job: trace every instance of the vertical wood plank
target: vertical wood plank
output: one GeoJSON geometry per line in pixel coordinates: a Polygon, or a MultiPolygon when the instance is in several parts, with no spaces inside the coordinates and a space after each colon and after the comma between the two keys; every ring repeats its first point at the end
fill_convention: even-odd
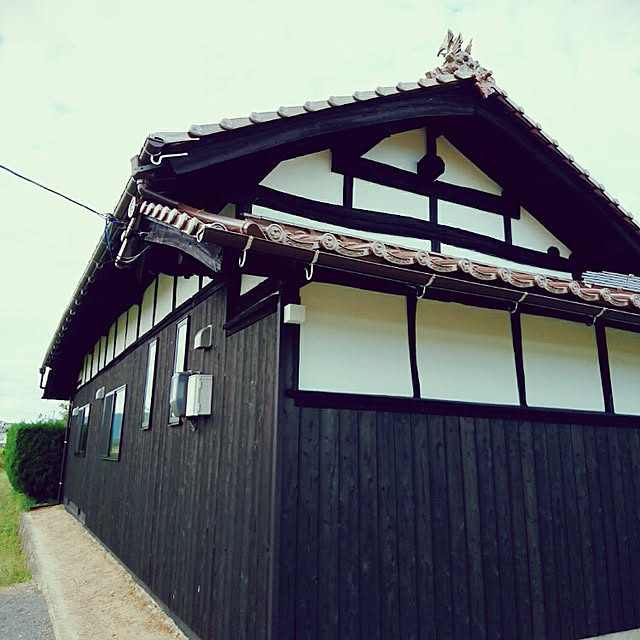
{"type": "Polygon", "coordinates": [[[480,506],[481,537],[482,545],[482,559],[486,608],[486,623],[487,639],[503,639],[500,585],[496,505],[494,479],[494,472],[493,451],[491,443],[491,427],[488,419],[475,419],[478,462],[478,490],[480,506]]]}
{"type": "Polygon", "coordinates": [[[491,420],[491,440],[493,451],[493,461],[496,507],[496,522],[498,545],[498,554],[503,632],[506,638],[517,628],[518,622],[516,599],[516,588],[514,568],[513,542],[511,530],[511,508],[504,420],[491,420]]]}
{"type": "Polygon", "coordinates": [[[360,588],[359,581],[360,569],[359,534],[359,498],[358,489],[359,477],[358,422],[356,411],[342,410],[339,415],[340,440],[339,445],[340,456],[339,509],[339,596],[340,603],[339,622],[339,638],[360,638],[360,588]]]}
{"type": "Polygon", "coordinates": [[[399,637],[398,565],[398,531],[396,489],[395,444],[393,416],[387,412],[381,412],[377,414],[376,427],[376,451],[378,475],[378,524],[380,549],[379,553],[380,563],[380,637],[385,638],[399,637]]]}
{"type": "Polygon", "coordinates": [[[447,478],[444,433],[444,419],[440,416],[428,416],[428,434],[430,483],[432,512],[432,540],[434,572],[436,633],[437,638],[454,638],[453,617],[453,605],[450,554],[450,541],[447,478]]]}
{"type": "Polygon", "coordinates": [[[431,530],[432,510],[430,478],[428,431],[429,427],[426,416],[413,414],[411,418],[412,448],[413,458],[415,503],[415,527],[417,575],[416,579],[418,626],[418,637],[422,639],[435,637],[436,620],[435,615],[436,608],[435,599],[432,529],[431,530]]]}
{"type": "Polygon", "coordinates": [[[478,481],[477,459],[475,433],[477,429],[472,418],[462,417],[460,421],[460,429],[462,460],[467,540],[468,579],[470,607],[470,623],[469,638],[486,638],[484,580],[483,574],[480,507],[478,481]]]}
{"type": "Polygon", "coordinates": [[[398,588],[400,637],[406,640],[418,640],[418,609],[416,585],[417,571],[415,524],[416,520],[416,498],[414,490],[413,455],[411,421],[410,416],[405,414],[395,416],[395,442],[397,489],[397,530],[398,552],[398,588]]]}
{"type": "Polygon", "coordinates": [[[320,415],[319,514],[319,544],[318,567],[319,580],[318,587],[319,600],[318,605],[318,639],[333,639],[339,636],[339,550],[338,545],[339,535],[338,520],[339,498],[339,454],[338,411],[331,409],[322,409],[320,415]]]}
{"type": "Polygon", "coordinates": [[[359,470],[360,474],[359,483],[360,560],[360,626],[361,638],[380,638],[380,617],[379,594],[380,581],[378,517],[378,502],[377,493],[378,475],[376,449],[376,412],[359,412],[359,470]]]}

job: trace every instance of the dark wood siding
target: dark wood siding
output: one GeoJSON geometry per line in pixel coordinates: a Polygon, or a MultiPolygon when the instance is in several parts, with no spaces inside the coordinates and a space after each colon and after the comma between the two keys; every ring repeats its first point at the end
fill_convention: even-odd
{"type": "Polygon", "coordinates": [[[183,623],[202,638],[267,638],[271,512],[271,488],[277,368],[277,325],[275,313],[227,338],[222,328],[226,315],[225,292],[223,288],[201,303],[176,313],[158,333],[158,355],[150,430],[140,430],[147,340],[80,389],[74,401],[76,405],[92,402],[86,457],[69,455],[64,486],[64,497],[82,510],[87,525],[183,623]],[[176,322],[186,315],[190,316],[187,368],[214,375],[213,416],[200,419],[196,431],[187,426],[168,426],[168,388],[173,365],[176,322]],[[95,390],[105,385],[107,391],[126,383],[127,387],[120,462],[98,459],[97,442],[103,402],[94,400],[95,390]],[[206,351],[192,349],[194,332],[212,323],[214,348],[206,351]]]}
{"type": "Polygon", "coordinates": [[[296,405],[291,397],[282,411],[283,490],[280,523],[280,565],[278,638],[401,638],[488,638],[575,639],[640,626],[640,510],[640,428],[536,421],[433,415],[296,405]]]}

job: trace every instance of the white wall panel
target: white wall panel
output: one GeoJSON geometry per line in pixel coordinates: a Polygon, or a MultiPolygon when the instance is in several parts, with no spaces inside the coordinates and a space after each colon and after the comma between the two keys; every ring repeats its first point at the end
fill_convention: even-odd
{"type": "Polygon", "coordinates": [[[640,334],[606,327],[606,335],[613,394],[614,409],[616,413],[640,415],[640,334]]]}
{"type": "Polygon", "coordinates": [[[511,261],[471,250],[450,245],[442,244],[439,252],[445,255],[460,258],[467,258],[472,261],[479,263],[502,267],[529,273],[542,274],[557,278],[571,280],[572,276],[570,272],[564,272],[532,266],[511,261]]]}
{"type": "Polygon", "coordinates": [[[313,283],[302,288],[301,295],[302,304],[306,307],[306,320],[300,327],[300,352],[299,383],[300,389],[354,393],[412,396],[406,315],[406,303],[403,297],[319,283],[313,283]]]}
{"type": "Polygon", "coordinates": [[[343,190],[343,179],[342,175],[331,172],[331,155],[328,150],[291,159],[280,162],[269,175],[264,178],[260,184],[281,191],[314,200],[336,204],[342,204],[343,190]]]}
{"type": "Polygon", "coordinates": [[[569,257],[571,251],[530,214],[526,209],[520,206],[520,219],[512,219],[512,241],[514,245],[528,248],[544,252],[551,246],[557,247],[562,257],[569,257]]]}
{"type": "Polygon", "coordinates": [[[159,323],[163,319],[173,310],[173,277],[165,274],[159,274],[158,278],[156,294],[156,303],[154,319],[154,325],[159,323]]]}
{"type": "Polygon", "coordinates": [[[154,280],[145,290],[143,295],[140,314],[140,318],[139,333],[141,337],[143,335],[153,327],[153,320],[154,304],[156,281],[154,280]]]}
{"type": "Polygon", "coordinates": [[[353,207],[355,208],[407,216],[425,220],[429,219],[429,199],[425,196],[355,178],[353,186],[353,207]]]}
{"type": "MultiPolygon", "coordinates": [[[[310,229],[318,230],[332,233],[336,235],[345,235],[359,238],[377,240],[390,245],[415,249],[431,250],[431,241],[427,240],[351,229],[345,226],[341,226],[309,220],[302,217],[277,211],[259,206],[254,206],[252,211],[255,216],[286,224],[298,225],[310,229]]],[[[347,224],[348,220],[344,222],[347,224]]]]}
{"type": "Polygon", "coordinates": [[[127,324],[125,344],[125,348],[128,347],[136,341],[138,337],[138,328],[139,306],[136,304],[131,307],[128,311],[127,318],[127,324]]]}
{"type": "Polygon", "coordinates": [[[243,295],[249,291],[256,287],[263,282],[267,280],[267,278],[262,276],[258,276],[247,274],[242,274],[240,282],[240,295],[243,295]]]}
{"type": "Polygon", "coordinates": [[[176,287],[176,298],[175,305],[176,307],[182,304],[199,292],[199,276],[193,275],[188,278],[181,276],[177,278],[176,287]]]}
{"type": "Polygon", "coordinates": [[[459,151],[443,136],[439,136],[436,141],[437,149],[437,155],[445,162],[445,171],[438,179],[444,182],[477,189],[489,193],[500,195],[502,191],[501,187],[491,179],[459,151]]]}
{"type": "Polygon", "coordinates": [[[107,338],[106,336],[102,336],[100,340],[100,350],[99,369],[101,370],[105,365],[107,338]]]}
{"type": "Polygon", "coordinates": [[[602,411],[604,406],[594,327],[553,318],[541,317],[523,314],[521,318],[525,380],[528,406],[533,406],[602,411]]]}
{"type": "Polygon", "coordinates": [[[438,200],[438,223],[473,232],[501,240],[504,240],[504,229],[503,216],[442,200],[438,200]]]}
{"type": "Polygon", "coordinates": [[[83,367],[83,374],[82,378],[84,384],[89,381],[91,377],[91,360],[92,356],[89,353],[85,355],[83,367]]]}
{"type": "Polygon", "coordinates": [[[514,355],[509,316],[508,312],[429,300],[418,300],[416,325],[417,335],[417,357],[422,397],[426,398],[484,403],[519,404],[514,355]]]}
{"type": "Polygon", "coordinates": [[[383,140],[362,156],[365,158],[373,160],[415,173],[417,172],[417,164],[426,153],[426,138],[424,129],[418,129],[391,135],[383,140]]]}
{"type": "Polygon", "coordinates": [[[127,316],[127,310],[118,317],[116,325],[115,348],[114,357],[116,357],[124,351],[126,342],[127,316]]]}
{"type": "Polygon", "coordinates": [[[94,346],[92,357],[91,378],[98,374],[99,368],[100,343],[99,339],[94,346]]]}
{"type": "Polygon", "coordinates": [[[107,338],[107,343],[105,359],[105,365],[110,363],[114,357],[114,352],[116,337],[116,321],[110,326],[107,338]]]}

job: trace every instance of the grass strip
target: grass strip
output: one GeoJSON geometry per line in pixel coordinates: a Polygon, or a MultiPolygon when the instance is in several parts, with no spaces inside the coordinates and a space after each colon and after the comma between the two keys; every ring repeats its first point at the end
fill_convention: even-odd
{"type": "Polygon", "coordinates": [[[14,490],[11,486],[1,464],[0,465],[0,587],[31,580],[31,575],[27,569],[18,531],[19,517],[22,512],[26,511],[35,504],[34,500],[14,490]]]}

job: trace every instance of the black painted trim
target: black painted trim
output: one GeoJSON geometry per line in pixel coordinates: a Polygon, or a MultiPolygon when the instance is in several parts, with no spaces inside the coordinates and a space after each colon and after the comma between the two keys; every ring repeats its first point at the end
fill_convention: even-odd
{"type": "Polygon", "coordinates": [[[355,230],[370,231],[408,237],[427,239],[437,239],[450,244],[521,263],[539,267],[571,272],[570,262],[566,259],[525,248],[512,246],[505,242],[476,233],[428,221],[390,213],[384,213],[354,208],[350,209],[337,205],[315,201],[262,186],[257,191],[256,204],[275,210],[309,218],[321,222],[345,226],[355,230]]]}
{"type": "Polygon", "coordinates": [[[503,219],[504,237],[505,242],[509,244],[509,245],[513,245],[512,232],[512,222],[510,217],[504,215],[503,219]]]}
{"type": "Polygon", "coordinates": [[[614,413],[614,406],[611,376],[606,335],[605,326],[596,320],[595,323],[595,331],[598,354],[598,358],[601,377],[605,411],[610,413],[614,413]]]}
{"type": "Polygon", "coordinates": [[[225,323],[223,327],[227,337],[253,324],[277,311],[279,295],[273,294],[261,300],[252,306],[246,309],[225,323]]]}
{"type": "Polygon", "coordinates": [[[417,304],[417,297],[409,295],[406,298],[407,328],[408,332],[408,342],[412,384],[413,391],[413,395],[416,399],[421,397],[421,392],[419,374],[417,360],[417,343],[416,326],[417,304]]]}
{"type": "Polygon", "coordinates": [[[557,409],[538,407],[522,407],[515,405],[486,404],[416,398],[359,394],[349,394],[289,389],[286,396],[293,398],[297,407],[347,409],[369,411],[386,411],[440,415],[447,416],[465,416],[525,420],[554,423],[590,425],[606,427],[623,427],[638,428],[638,416],[574,410],[557,409]]]}
{"type": "Polygon", "coordinates": [[[517,384],[520,406],[527,407],[526,392],[526,381],[524,367],[521,324],[521,317],[519,312],[512,312],[510,317],[512,340],[515,362],[517,384]]]}
{"type": "Polygon", "coordinates": [[[352,176],[343,175],[343,206],[349,209],[353,208],[353,185],[354,181],[352,176]]]}

